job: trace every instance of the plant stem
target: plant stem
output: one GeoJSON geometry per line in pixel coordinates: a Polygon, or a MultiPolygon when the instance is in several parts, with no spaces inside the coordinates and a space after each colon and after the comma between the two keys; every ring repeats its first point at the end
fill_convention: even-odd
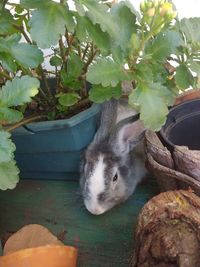
{"type": "Polygon", "coordinates": [[[97,53],[99,50],[98,49],[94,50],[94,45],[92,42],[91,48],[90,55],[87,62],[86,62],[84,67],[83,70],[83,75],[86,73],[89,66],[95,57],[97,53]]]}
{"type": "MultiPolygon", "coordinates": [[[[41,77],[44,82],[45,86],[47,90],[48,95],[51,99],[52,98],[52,94],[48,83],[47,80],[46,76],[41,64],[38,66],[38,68],[41,74],[41,77]]],[[[46,98],[48,102],[50,102],[47,96],[43,90],[44,89],[40,88],[40,91],[45,98],[46,98]]]]}
{"type": "Polygon", "coordinates": [[[29,44],[32,44],[32,41],[31,40],[25,31],[24,27],[23,26],[19,26],[15,24],[13,24],[14,28],[15,28],[20,31],[26,40],[29,44]]]}
{"type": "Polygon", "coordinates": [[[56,67],[55,67],[56,73],[56,93],[60,92],[59,91],[59,85],[60,81],[58,72],[58,68],[56,67]]]}
{"type": "Polygon", "coordinates": [[[85,49],[83,53],[82,60],[84,60],[86,55],[89,48],[89,43],[87,43],[85,49]]]}
{"type": "Polygon", "coordinates": [[[61,56],[64,64],[65,62],[66,64],[66,57],[64,49],[65,48],[64,45],[62,38],[62,35],[59,40],[59,45],[61,56]]]}
{"type": "Polygon", "coordinates": [[[10,132],[19,127],[32,122],[38,120],[47,118],[47,115],[38,115],[28,118],[24,119],[21,121],[14,124],[10,126],[6,127],[5,128],[6,131],[10,132]]]}
{"type": "Polygon", "coordinates": [[[11,77],[6,73],[4,72],[6,71],[2,71],[1,73],[0,71],[0,75],[6,78],[7,79],[11,80],[11,77]]]}
{"type": "Polygon", "coordinates": [[[79,44],[78,44],[77,48],[79,57],[82,58],[81,48],[79,44]]]}

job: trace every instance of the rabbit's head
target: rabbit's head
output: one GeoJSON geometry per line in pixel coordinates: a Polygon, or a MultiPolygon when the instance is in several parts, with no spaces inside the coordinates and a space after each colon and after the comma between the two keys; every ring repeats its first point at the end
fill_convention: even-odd
{"type": "Polygon", "coordinates": [[[102,137],[99,131],[98,131],[93,141],[89,146],[85,154],[85,162],[83,162],[82,174],[80,182],[84,203],[87,209],[93,214],[98,215],[103,213],[119,203],[125,201],[133,192],[144,173],[143,167],[141,163],[143,159],[139,159],[140,156],[133,153],[134,149],[141,143],[144,135],[144,128],[142,123],[138,119],[138,114],[121,121],[113,127],[107,127],[107,133],[102,137]]]}

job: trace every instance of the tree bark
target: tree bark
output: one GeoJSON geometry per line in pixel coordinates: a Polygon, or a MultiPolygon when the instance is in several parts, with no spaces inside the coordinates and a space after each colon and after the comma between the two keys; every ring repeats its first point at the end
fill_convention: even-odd
{"type": "Polygon", "coordinates": [[[189,191],[180,190],[178,191],[170,191],[160,194],[149,201],[142,210],[138,218],[138,222],[136,230],[134,255],[131,266],[136,267],[200,267],[200,198],[191,192],[189,191]]]}

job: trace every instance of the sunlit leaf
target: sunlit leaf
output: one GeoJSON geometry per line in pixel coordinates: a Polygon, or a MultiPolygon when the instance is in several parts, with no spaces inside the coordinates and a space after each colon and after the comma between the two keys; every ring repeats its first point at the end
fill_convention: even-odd
{"type": "Polygon", "coordinates": [[[35,78],[27,76],[24,76],[20,77],[16,77],[11,81],[7,81],[0,91],[0,107],[9,107],[21,105],[23,104],[31,101],[31,97],[35,96],[38,92],[38,89],[40,85],[39,81],[35,78]]]}
{"type": "Polygon", "coordinates": [[[91,88],[89,92],[89,99],[94,102],[97,103],[103,103],[103,102],[112,98],[119,99],[122,93],[121,86],[122,85],[119,85],[115,87],[110,86],[106,87],[104,87],[100,85],[96,85],[91,88]]]}

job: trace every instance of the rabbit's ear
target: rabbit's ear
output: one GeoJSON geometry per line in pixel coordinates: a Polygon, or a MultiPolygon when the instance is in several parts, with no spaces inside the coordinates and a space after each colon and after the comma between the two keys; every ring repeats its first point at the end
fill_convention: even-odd
{"type": "Polygon", "coordinates": [[[143,139],[145,131],[145,128],[142,122],[138,119],[139,115],[137,113],[137,115],[127,118],[123,120],[118,123],[115,129],[115,132],[112,133],[109,140],[114,150],[117,154],[126,153],[124,154],[128,153],[143,139]]]}
{"type": "Polygon", "coordinates": [[[117,116],[117,113],[118,101],[114,99],[110,99],[112,100],[106,101],[102,104],[102,110],[101,114],[100,125],[92,142],[92,144],[96,144],[101,142],[106,139],[109,135],[112,129],[115,125],[117,116]]]}

